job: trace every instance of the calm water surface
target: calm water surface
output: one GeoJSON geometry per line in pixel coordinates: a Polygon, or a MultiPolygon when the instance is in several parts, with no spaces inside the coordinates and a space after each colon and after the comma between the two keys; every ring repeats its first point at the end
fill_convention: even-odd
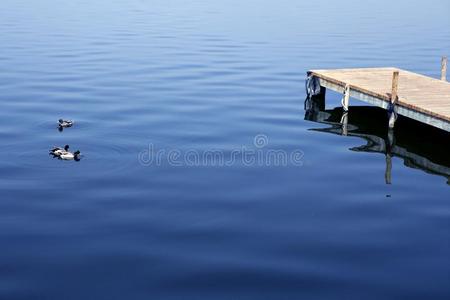
{"type": "Polygon", "coordinates": [[[0,299],[448,299],[450,295],[450,151],[449,134],[401,118],[390,145],[384,112],[353,100],[349,116],[347,136],[342,136],[340,94],[327,93],[326,107],[312,113],[304,110],[304,73],[312,68],[396,66],[438,78],[441,55],[450,55],[450,6],[448,1],[268,1],[96,0],[52,1],[1,0],[0,11],[0,299]],[[230,164],[191,164],[181,159],[186,153],[203,153],[217,149],[228,161],[236,148],[266,154],[271,150],[302,154],[301,163],[265,164],[236,159],[230,164]],[[51,146],[68,144],[84,154],[80,162],[54,160],[46,154],[51,146]],[[59,132],[55,125],[60,117],[76,120],[75,127],[59,132]],[[142,157],[150,150],[163,154],[159,164],[142,157]],[[165,155],[172,150],[181,155],[174,165],[165,155]],[[254,145],[255,136],[262,138],[262,144],[254,145]]]}

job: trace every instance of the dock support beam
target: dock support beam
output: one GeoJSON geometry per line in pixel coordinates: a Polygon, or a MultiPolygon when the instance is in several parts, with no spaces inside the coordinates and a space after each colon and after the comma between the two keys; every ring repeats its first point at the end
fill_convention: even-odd
{"type": "Polygon", "coordinates": [[[392,84],[391,95],[390,104],[388,112],[389,114],[389,128],[394,128],[395,123],[397,118],[397,114],[395,105],[397,101],[398,97],[398,88],[399,74],[398,70],[393,72],[392,84]]]}
{"type": "Polygon", "coordinates": [[[448,60],[446,56],[443,56],[441,60],[441,79],[442,81],[446,81],[446,77],[447,69],[448,60]]]}
{"type": "Polygon", "coordinates": [[[398,85],[399,75],[399,71],[394,71],[393,73],[392,86],[391,99],[391,103],[395,104],[396,100],[397,102],[398,94],[398,85]]]}

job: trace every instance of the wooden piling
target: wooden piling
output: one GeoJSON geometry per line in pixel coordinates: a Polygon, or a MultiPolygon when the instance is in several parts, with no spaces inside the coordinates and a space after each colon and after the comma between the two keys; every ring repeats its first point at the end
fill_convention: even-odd
{"type": "Polygon", "coordinates": [[[395,104],[398,98],[398,85],[399,75],[399,71],[394,71],[393,74],[392,82],[391,97],[391,103],[395,104]]]}
{"type": "Polygon", "coordinates": [[[446,81],[447,66],[448,60],[446,56],[443,56],[441,62],[441,79],[442,81],[446,81]]]}

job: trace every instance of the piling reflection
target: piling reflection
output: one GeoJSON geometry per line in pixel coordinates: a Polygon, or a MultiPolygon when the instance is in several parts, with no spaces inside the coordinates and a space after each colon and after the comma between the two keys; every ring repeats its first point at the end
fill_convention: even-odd
{"type": "Polygon", "coordinates": [[[365,140],[367,144],[356,147],[350,148],[351,151],[381,153],[385,154],[386,160],[385,180],[387,184],[392,184],[392,157],[398,157],[404,160],[404,165],[411,168],[420,169],[428,173],[445,177],[450,186],[450,133],[428,126],[407,118],[399,118],[394,129],[389,129],[386,111],[377,107],[361,106],[352,106],[347,113],[340,107],[326,110],[324,97],[314,97],[305,101],[305,120],[330,125],[330,127],[322,128],[314,128],[310,130],[346,136],[359,137],[365,140]]]}

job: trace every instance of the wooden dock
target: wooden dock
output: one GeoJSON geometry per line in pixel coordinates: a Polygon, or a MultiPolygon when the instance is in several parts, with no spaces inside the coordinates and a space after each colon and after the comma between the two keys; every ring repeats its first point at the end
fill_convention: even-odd
{"type": "Polygon", "coordinates": [[[386,109],[395,106],[395,112],[399,114],[450,132],[450,83],[446,82],[446,59],[443,59],[441,80],[395,68],[374,68],[352,69],[318,70],[311,70],[307,74],[318,78],[322,87],[341,93],[344,93],[346,87],[350,89],[349,96],[386,109]]]}

